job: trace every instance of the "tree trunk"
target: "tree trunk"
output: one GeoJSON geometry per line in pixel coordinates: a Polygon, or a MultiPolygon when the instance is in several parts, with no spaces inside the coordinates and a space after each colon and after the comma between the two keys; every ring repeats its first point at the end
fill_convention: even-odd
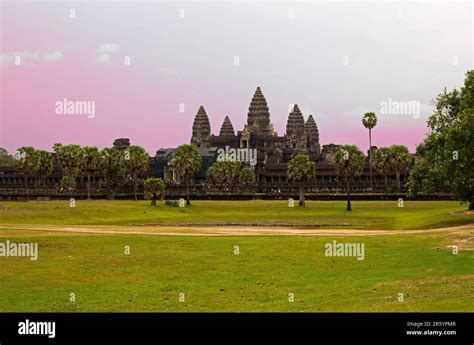
{"type": "Polygon", "coordinates": [[[152,193],[151,207],[152,206],[156,206],[156,193],[152,193]]]}
{"type": "Polygon", "coordinates": [[[384,176],[385,182],[386,192],[389,192],[388,178],[386,174],[384,176]]]}
{"type": "Polygon", "coordinates": [[[303,184],[301,183],[300,182],[299,191],[299,206],[305,206],[305,201],[303,188],[303,184]]]}
{"type": "Polygon", "coordinates": [[[186,205],[189,206],[191,205],[190,200],[189,183],[189,178],[190,177],[186,176],[186,192],[187,196],[186,205]]]}
{"type": "Polygon", "coordinates": [[[372,174],[372,153],[371,148],[372,150],[371,139],[371,130],[369,127],[369,159],[370,177],[370,185],[371,193],[373,188],[373,184],[372,179],[373,181],[372,174]]]}
{"type": "Polygon", "coordinates": [[[87,176],[87,199],[89,200],[91,199],[90,190],[90,173],[88,173],[87,176]]]}
{"type": "Polygon", "coordinates": [[[398,171],[396,171],[397,188],[397,190],[399,193],[401,188],[400,179],[400,172],[398,171]]]}
{"type": "Polygon", "coordinates": [[[474,202],[470,202],[469,205],[469,210],[474,210],[474,202]]]}
{"type": "Polygon", "coordinates": [[[346,210],[349,211],[353,210],[352,209],[351,206],[350,193],[349,182],[347,182],[346,191],[347,189],[347,206],[346,210]]]}
{"type": "MultiPolygon", "coordinates": [[[[133,174],[134,191],[134,197],[136,201],[138,200],[137,197],[137,178],[136,174],[133,174]]],[[[155,204],[156,206],[156,201],[155,204]]]]}

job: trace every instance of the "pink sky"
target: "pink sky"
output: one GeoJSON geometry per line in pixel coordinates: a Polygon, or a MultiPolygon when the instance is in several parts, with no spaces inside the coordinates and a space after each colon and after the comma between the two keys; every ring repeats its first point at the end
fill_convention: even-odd
{"type": "Polygon", "coordinates": [[[396,143],[407,145],[412,152],[424,137],[432,100],[442,89],[461,86],[465,71],[471,67],[472,36],[464,29],[473,21],[466,4],[405,5],[404,22],[400,23],[398,7],[390,5],[300,4],[294,6],[295,19],[287,17],[288,5],[275,4],[155,3],[117,3],[13,2],[2,2],[0,89],[1,100],[0,145],[10,152],[27,145],[50,150],[55,142],[107,147],[118,137],[129,137],[133,144],[144,146],[152,156],[159,147],[175,147],[190,140],[193,119],[199,105],[203,104],[210,118],[213,133],[217,134],[225,116],[230,115],[235,131],[243,128],[251,98],[257,86],[261,86],[270,108],[271,118],[279,135],[284,135],[289,103],[298,103],[306,119],[311,112],[318,122],[321,145],[354,143],[365,151],[368,147],[367,131],[361,124],[361,117],[366,110],[378,113],[379,123],[373,134],[373,144],[379,147],[396,143]],[[402,101],[415,100],[421,103],[421,117],[380,114],[380,102],[390,98],[402,101]],[[64,99],[95,102],[96,115],[93,119],[83,115],[59,115],[55,113],[55,103],[64,99]],[[350,15],[328,21],[328,15],[341,12],[341,5],[350,15]],[[355,20],[350,27],[340,26],[353,16],[355,20]],[[14,56],[22,56],[22,65],[15,65],[14,56]],[[131,66],[124,65],[124,56],[130,56],[131,66]],[[439,28],[439,20],[453,23],[439,28]],[[76,10],[76,18],[70,18],[70,8],[76,10]],[[348,66],[342,63],[344,55],[350,58],[348,66]],[[185,10],[184,18],[178,17],[181,7],[185,10]],[[452,64],[452,56],[458,56],[458,64],[452,64]],[[376,33],[371,30],[374,25],[381,25],[376,33]],[[180,104],[184,104],[185,112],[179,112],[180,104]],[[235,56],[239,56],[239,65],[234,64],[235,56]],[[456,32],[455,37],[445,30],[456,32]]]}

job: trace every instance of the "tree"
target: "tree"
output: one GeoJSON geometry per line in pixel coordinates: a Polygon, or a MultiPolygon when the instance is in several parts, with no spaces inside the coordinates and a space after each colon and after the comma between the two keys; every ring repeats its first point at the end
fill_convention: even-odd
{"type": "Polygon", "coordinates": [[[342,181],[346,183],[347,199],[347,211],[351,211],[350,192],[350,183],[356,176],[360,176],[363,171],[365,161],[365,157],[363,153],[354,145],[342,145],[337,151],[335,157],[335,164],[336,172],[338,176],[342,181]]]}
{"type": "Polygon", "coordinates": [[[372,112],[368,112],[363,116],[362,120],[363,126],[369,130],[369,158],[370,178],[370,185],[371,191],[373,187],[372,178],[372,149],[371,134],[371,130],[375,127],[377,123],[377,119],[376,114],[372,112]]]}
{"type": "Polygon", "coordinates": [[[15,156],[16,158],[16,163],[17,169],[25,175],[24,178],[26,192],[28,192],[28,175],[34,175],[36,162],[35,149],[29,146],[27,147],[22,147],[18,149],[15,156]]]}
{"type": "Polygon", "coordinates": [[[247,184],[254,183],[256,179],[255,173],[253,168],[249,167],[245,167],[241,169],[239,176],[239,181],[242,183],[247,184]]]}
{"type": "Polygon", "coordinates": [[[55,158],[58,164],[62,170],[63,176],[68,176],[67,183],[71,183],[70,181],[74,180],[74,186],[76,185],[75,181],[80,174],[83,168],[84,161],[84,157],[83,152],[80,145],[70,144],[72,145],[63,145],[58,143],[53,145],[53,147],[55,154],[55,158]]]}
{"type": "Polygon", "coordinates": [[[149,166],[149,157],[145,149],[139,146],[132,145],[127,148],[124,152],[125,154],[124,158],[125,166],[127,173],[132,179],[134,192],[134,197],[137,201],[137,183],[138,175],[144,173],[148,170],[149,166]]]}
{"type": "Polygon", "coordinates": [[[305,154],[298,154],[288,162],[288,177],[295,182],[299,183],[299,206],[305,206],[304,189],[305,184],[309,181],[314,179],[315,175],[315,163],[309,159],[309,156],[305,154]]]}
{"type": "Polygon", "coordinates": [[[164,195],[165,188],[165,184],[161,178],[147,178],[144,182],[144,188],[145,192],[151,196],[151,206],[156,206],[156,201],[158,197],[163,197],[164,195]]]}
{"type": "Polygon", "coordinates": [[[239,176],[241,166],[241,162],[231,159],[222,159],[214,162],[214,164],[208,169],[207,176],[210,180],[219,183],[224,183],[229,184],[231,190],[233,184],[239,176]]]}
{"type": "Polygon", "coordinates": [[[375,169],[384,175],[386,190],[389,191],[388,180],[388,175],[392,170],[392,164],[390,159],[391,155],[390,148],[388,147],[382,147],[377,149],[372,152],[373,158],[373,162],[375,169]]]}
{"type": "Polygon", "coordinates": [[[92,174],[96,173],[99,169],[100,158],[100,154],[98,148],[89,146],[82,147],[83,157],[82,174],[87,177],[87,199],[91,199],[90,186],[90,178],[92,174]]]}
{"type": "Polygon", "coordinates": [[[406,146],[400,145],[391,145],[389,149],[390,158],[389,158],[391,166],[392,166],[396,173],[397,186],[397,190],[399,193],[401,188],[400,177],[400,172],[406,172],[409,168],[412,162],[412,158],[406,146]]]}
{"type": "Polygon", "coordinates": [[[422,191],[428,192],[445,188],[451,190],[455,198],[463,202],[468,202],[470,211],[474,209],[474,144],[474,96],[474,69],[467,72],[463,87],[459,90],[455,89],[448,93],[446,89],[437,96],[434,113],[430,116],[427,122],[430,132],[422,143],[418,146],[416,151],[418,157],[409,177],[409,194],[413,196],[422,191]]]}
{"type": "Polygon", "coordinates": [[[177,172],[185,179],[186,186],[186,190],[187,198],[186,205],[190,205],[189,181],[200,169],[202,160],[198,150],[195,145],[189,144],[185,144],[178,147],[175,153],[175,156],[172,163],[177,172]]]}
{"type": "Polygon", "coordinates": [[[105,148],[100,151],[100,161],[99,166],[101,171],[104,176],[107,186],[109,194],[109,199],[114,199],[116,190],[118,186],[123,185],[126,179],[126,173],[124,163],[124,155],[120,152],[114,148],[105,148]]]}
{"type": "Polygon", "coordinates": [[[65,190],[70,194],[72,195],[72,192],[75,190],[76,186],[76,179],[70,175],[63,175],[60,182],[60,186],[61,190],[65,190]]]}
{"type": "Polygon", "coordinates": [[[49,176],[53,171],[53,158],[50,152],[49,152],[42,150],[36,150],[35,154],[37,162],[36,161],[35,172],[39,178],[39,184],[43,183],[43,185],[46,185],[45,181],[47,176],[49,176]]]}
{"type": "Polygon", "coordinates": [[[16,163],[14,157],[8,153],[6,149],[0,147],[0,166],[14,167],[16,163]]]}

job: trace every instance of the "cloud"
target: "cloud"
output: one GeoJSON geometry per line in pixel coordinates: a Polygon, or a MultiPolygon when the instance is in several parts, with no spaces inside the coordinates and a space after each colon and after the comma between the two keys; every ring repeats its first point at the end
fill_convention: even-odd
{"type": "Polygon", "coordinates": [[[96,58],[96,61],[100,63],[110,63],[111,61],[112,54],[117,52],[120,50],[120,46],[118,44],[112,43],[107,43],[98,47],[97,52],[98,54],[96,58]]]}
{"type": "Polygon", "coordinates": [[[54,52],[50,53],[44,53],[43,56],[43,61],[48,62],[54,62],[62,60],[64,56],[61,51],[55,50],[54,52]]]}
{"type": "Polygon", "coordinates": [[[53,63],[60,61],[65,57],[62,52],[58,50],[54,50],[53,52],[33,52],[26,50],[21,52],[4,53],[0,54],[0,66],[4,66],[15,65],[16,61],[19,61],[19,64],[23,65],[26,62],[30,62],[34,61],[38,62],[53,63]]]}
{"type": "Polygon", "coordinates": [[[101,63],[110,63],[111,59],[111,55],[109,54],[103,53],[99,55],[96,60],[101,63]]]}
{"type": "Polygon", "coordinates": [[[99,45],[98,52],[101,53],[113,53],[118,51],[119,49],[120,51],[120,46],[117,44],[112,43],[108,43],[100,46],[99,45]]]}

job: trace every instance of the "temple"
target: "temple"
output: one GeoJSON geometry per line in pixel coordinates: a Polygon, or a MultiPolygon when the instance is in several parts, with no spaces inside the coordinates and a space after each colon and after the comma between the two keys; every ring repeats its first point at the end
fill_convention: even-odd
{"type": "MultiPolygon", "coordinates": [[[[314,115],[308,114],[306,119],[297,104],[292,105],[287,120],[285,134],[280,136],[275,130],[271,121],[269,107],[260,87],[257,88],[249,104],[246,123],[241,130],[236,131],[229,116],[226,115],[218,133],[213,134],[207,112],[202,104],[198,109],[193,122],[190,142],[196,146],[202,158],[201,168],[192,181],[191,193],[194,197],[219,198],[229,194],[227,187],[206,182],[207,169],[217,160],[219,152],[235,149],[237,151],[252,150],[252,161],[242,161],[242,165],[249,165],[255,170],[256,182],[251,186],[242,184],[232,190],[233,197],[280,197],[296,195],[299,186],[288,180],[287,171],[288,163],[297,153],[307,154],[316,164],[316,174],[314,183],[307,187],[307,192],[315,195],[333,197],[345,191],[345,185],[338,180],[334,163],[334,157],[339,145],[331,144],[320,146],[319,131],[314,115]]],[[[59,188],[62,172],[56,163],[51,174],[43,178],[43,187],[36,186],[35,176],[26,175],[13,166],[0,167],[0,199],[20,198],[26,195],[41,197],[57,197],[62,195],[59,188]]],[[[183,195],[183,187],[181,177],[174,169],[172,162],[177,148],[159,148],[149,159],[149,170],[138,177],[142,180],[151,176],[163,178],[167,185],[167,195],[174,198],[183,195]]],[[[386,176],[377,171],[373,171],[373,188],[369,190],[370,184],[369,162],[367,154],[365,167],[361,176],[357,176],[351,184],[351,188],[354,193],[380,193],[384,195],[387,191],[387,182],[392,188],[396,177],[393,171],[386,176]]],[[[98,171],[90,177],[94,197],[105,197],[105,178],[98,171]]],[[[120,151],[126,150],[131,144],[129,138],[118,138],[113,143],[113,147],[120,151]]],[[[78,179],[77,196],[85,195],[85,177],[81,175],[78,179]]],[[[124,198],[130,197],[131,189],[130,184],[124,184],[117,196],[124,198]]],[[[401,191],[405,191],[408,172],[401,172],[402,187],[401,191]]],[[[142,185],[138,187],[143,192],[142,185]]]]}
{"type": "MultiPolygon", "coordinates": [[[[295,155],[299,153],[305,153],[314,161],[324,161],[328,156],[328,151],[334,152],[338,145],[331,145],[321,150],[318,127],[313,115],[309,115],[306,121],[297,104],[293,105],[288,117],[285,134],[281,137],[276,133],[270,118],[270,111],[265,97],[258,86],[250,102],[247,117],[247,122],[242,130],[235,132],[230,118],[226,116],[222,124],[218,135],[212,134],[209,118],[204,107],[200,106],[194,119],[191,138],[190,142],[196,146],[205,160],[209,162],[209,156],[213,156],[218,149],[227,147],[236,149],[241,148],[254,149],[257,153],[257,163],[254,167],[258,182],[287,182],[287,163],[295,155]]],[[[173,171],[171,161],[173,149],[162,149],[157,151],[157,161],[162,163],[159,175],[169,182],[176,179],[176,175],[173,171]]],[[[206,168],[204,167],[198,177],[203,178],[206,168]]]]}

